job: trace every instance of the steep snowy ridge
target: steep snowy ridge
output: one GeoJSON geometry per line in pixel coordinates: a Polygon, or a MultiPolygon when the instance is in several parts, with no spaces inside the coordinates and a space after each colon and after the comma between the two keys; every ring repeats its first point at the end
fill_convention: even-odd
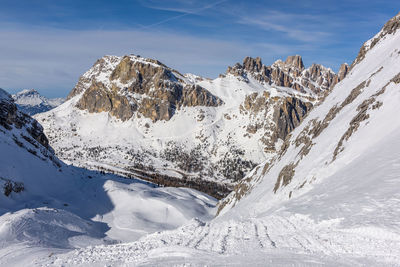
{"type": "Polygon", "coordinates": [[[304,83],[299,90],[290,85],[298,68],[293,66],[291,56],[286,62],[274,67],[268,83],[266,75],[261,81],[257,73],[267,73],[270,67],[263,65],[260,59],[245,58],[243,65],[237,64],[215,80],[206,79],[192,74],[183,75],[156,60],[130,55],[124,57],[106,56],[98,60],[80,79],[68,97],[68,101],[54,110],[35,116],[44,127],[51,144],[60,158],[75,165],[93,169],[106,169],[126,175],[140,176],[153,182],[170,186],[183,186],[195,188],[218,198],[226,196],[232,189],[234,184],[258,164],[274,155],[286,137],[329,89],[338,78],[332,71],[319,65],[311,74],[310,69],[305,69],[300,56],[293,57],[302,65],[302,77],[312,82],[304,83]]]}
{"type": "MultiPolygon", "coordinates": [[[[268,181],[269,186],[273,186],[273,190],[266,196],[271,204],[273,199],[280,199],[271,195],[285,195],[287,199],[298,192],[305,191],[320,176],[326,177],[341,166],[350,164],[350,159],[358,158],[356,156],[365,154],[362,149],[369,149],[382,138],[396,130],[397,121],[393,119],[389,112],[394,112],[391,100],[385,105],[384,99],[396,99],[396,88],[398,88],[400,71],[397,66],[400,55],[400,48],[395,44],[400,35],[394,30],[392,34],[388,35],[375,44],[374,48],[368,51],[363,60],[355,64],[345,80],[337,85],[332,93],[325,99],[324,104],[318,107],[311,113],[307,117],[300,127],[293,131],[290,139],[286,140],[285,149],[271,162],[265,165],[260,165],[247,180],[251,180],[249,186],[255,186],[254,182],[258,180],[268,181]],[[352,149],[357,152],[346,157],[347,151],[352,149]],[[299,177],[299,182],[294,178],[299,177]]],[[[399,16],[393,18],[399,20],[399,16]]]]}
{"type": "Polygon", "coordinates": [[[0,266],[33,266],[38,258],[90,245],[109,244],[136,240],[143,235],[157,231],[173,229],[196,217],[208,220],[213,216],[216,200],[194,190],[182,188],[160,188],[136,179],[126,179],[116,176],[68,166],[56,158],[43,133],[42,128],[35,120],[19,110],[9,94],[0,89],[0,259],[0,266]]]}
{"type": "Polygon", "coordinates": [[[400,122],[396,117],[400,95],[400,28],[387,25],[400,25],[398,15],[387,23],[378,35],[379,39],[369,47],[362,59],[358,58],[345,79],[338,83],[322,104],[315,107],[298,127],[294,129],[285,141],[279,154],[254,169],[221,204],[220,216],[207,223],[196,220],[176,230],[152,234],[132,243],[91,247],[56,257],[50,261],[56,265],[155,265],[159,263],[172,266],[180,264],[199,265],[238,265],[375,266],[400,266],[400,224],[398,219],[400,212],[400,122]]]}
{"type": "Polygon", "coordinates": [[[11,95],[20,110],[28,115],[32,115],[50,110],[62,104],[66,100],[63,98],[57,98],[49,99],[41,95],[34,89],[24,90],[13,95],[11,95]]]}

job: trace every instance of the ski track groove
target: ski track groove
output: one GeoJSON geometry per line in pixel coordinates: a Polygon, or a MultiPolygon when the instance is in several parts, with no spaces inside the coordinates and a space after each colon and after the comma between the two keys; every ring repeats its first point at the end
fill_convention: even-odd
{"type": "Polygon", "coordinates": [[[260,248],[264,251],[279,249],[287,249],[301,253],[332,255],[350,254],[354,256],[363,257],[378,258],[389,253],[394,261],[400,260],[396,248],[400,247],[400,238],[389,240],[385,239],[376,241],[367,236],[363,236],[356,232],[347,232],[336,229],[325,228],[301,218],[283,218],[279,216],[271,216],[261,219],[250,219],[242,221],[231,221],[201,224],[162,233],[153,234],[136,242],[106,246],[104,245],[78,250],[69,257],[63,260],[68,264],[82,264],[90,262],[139,262],[146,257],[151,250],[170,246],[186,247],[207,252],[212,252],[224,255],[247,253],[260,248]],[[377,247],[386,251],[376,251],[377,247]],[[387,247],[389,242],[391,246],[387,247]]]}

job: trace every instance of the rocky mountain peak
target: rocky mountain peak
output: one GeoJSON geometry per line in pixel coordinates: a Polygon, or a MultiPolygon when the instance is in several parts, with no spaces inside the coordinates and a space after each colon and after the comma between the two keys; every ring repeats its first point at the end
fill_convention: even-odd
{"type": "Polygon", "coordinates": [[[222,104],[222,100],[215,96],[205,89],[198,85],[194,84],[177,71],[168,67],[159,61],[152,59],[148,59],[133,55],[121,57],[106,56],[96,62],[92,68],[81,77],[76,86],[70,93],[69,98],[73,97],[83,92],[83,94],[77,104],[78,108],[92,112],[108,112],[112,115],[124,121],[130,119],[133,115],[142,116],[149,118],[154,122],[160,120],[169,120],[174,114],[176,110],[183,107],[198,106],[218,106],[222,104]]]}
{"type": "Polygon", "coordinates": [[[231,74],[240,77],[246,81],[250,77],[251,77],[262,83],[268,84],[274,86],[287,87],[304,93],[321,94],[330,89],[346,75],[348,70],[344,65],[341,69],[340,78],[330,69],[318,64],[312,64],[309,68],[305,68],[301,55],[296,55],[292,56],[288,56],[286,61],[278,60],[270,66],[263,65],[261,58],[246,57],[243,61],[243,66],[239,62],[232,67],[228,67],[227,74],[231,74]]]}
{"type": "Polygon", "coordinates": [[[259,72],[262,70],[263,66],[262,62],[260,57],[255,58],[249,57],[245,57],[243,61],[243,66],[245,70],[253,72],[259,72]]]}
{"type": "Polygon", "coordinates": [[[14,98],[15,102],[19,104],[24,104],[29,98],[31,104],[33,100],[36,103],[34,104],[38,104],[42,102],[43,102],[42,98],[38,92],[34,89],[25,89],[11,96],[14,98]]]}
{"type": "Polygon", "coordinates": [[[297,55],[293,56],[288,56],[285,62],[285,63],[287,66],[291,66],[301,70],[304,70],[304,64],[301,56],[297,55]]]}

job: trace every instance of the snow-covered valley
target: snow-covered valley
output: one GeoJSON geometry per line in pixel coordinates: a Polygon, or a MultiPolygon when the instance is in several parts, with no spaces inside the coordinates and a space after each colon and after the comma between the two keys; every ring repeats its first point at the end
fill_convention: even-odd
{"type": "MultiPolygon", "coordinates": [[[[363,45],[357,57],[345,75],[332,76],[326,67],[319,84],[311,82],[300,57],[289,57],[285,63],[278,61],[271,67],[263,65],[259,59],[247,59],[214,81],[191,75],[184,76],[160,63],[132,56],[122,58],[106,57],[98,61],[80,80],[65,103],[50,111],[35,116],[44,128],[34,119],[18,111],[9,94],[0,89],[0,183],[5,193],[0,195],[0,265],[13,266],[292,266],[400,266],[400,121],[397,117],[400,92],[400,13],[384,25],[381,31],[363,45]],[[118,173],[145,179],[128,168],[139,169],[139,164],[154,167],[142,176],[153,173],[180,178],[197,175],[206,181],[231,184],[233,191],[220,201],[193,189],[177,187],[163,187],[138,179],[129,179],[99,170],[111,170],[118,173]],[[231,148],[238,147],[244,150],[232,157],[259,164],[245,171],[246,177],[233,181],[224,181],[223,166],[207,176],[204,172],[231,148]],[[185,157],[184,161],[215,155],[200,169],[190,169],[185,173],[182,166],[174,165],[175,159],[160,157],[170,140],[189,150],[203,143],[199,150],[205,153],[185,157]],[[145,79],[129,77],[140,73],[141,68],[169,77],[160,83],[167,88],[146,87],[145,79]],[[304,107],[309,103],[313,106],[297,120],[293,119],[300,111],[285,112],[288,102],[304,107]],[[293,80],[278,87],[272,73],[284,70],[293,80]],[[322,77],[337,80],[326,87],[327,80],[322,77]],[[142,82],[137,88],[133,86],[137,80],[142,82]]],[[[173,149],[168,156],[183,155],[173,149]]]]}

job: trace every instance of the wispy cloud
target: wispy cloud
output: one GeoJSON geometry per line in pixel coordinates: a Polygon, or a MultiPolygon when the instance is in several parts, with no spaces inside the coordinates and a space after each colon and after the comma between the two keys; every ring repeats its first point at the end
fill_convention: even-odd
{"type": "Polygon", "coordinates": [[[326,41],[327,37],[331,36],[330,31],[325,31],[317,30],[315,26],[321,23],[326,23],[325,17],[305,14],[295,14],[272,10],[267,10],[263,12],[259,12],[250,16],[247,14],[236,14],[239,18],[237,23],[251,26],[255,26],[262,30],[270,32],[272,31],[281,33],[285,35],[289,38],[298,41],[310,43],[326,41]]]}
{"type": "Polygon", "coordinates": [[[174,0],[170,1],[158,0],[138,0],[142,5],[148,8],[159,10],[175,12],[182,13],[195,14],[207,9],[213,8],[215,6],[224,2],[230,1],[228,0],[205,0],[201,1],[197,0],[174,0]]]}
{"type": "Polygon", "coordinates": [[[182,13],[182,14],[174,16],[168,18],[152,24],[143,26],[145,29],[160,25],[165,23],[185,17],[191,15],[199,14],[204,11],[213,8],[218,5],[230,0],[224,0],[214,1],[204,5],[204,2],[196,1],[186,1],[178,0],[172,1],[175,3],[167,3],[170,5],[165,6],[164,2],[156,1],[152,0],[154,1],[146,2],[145,6],[149,8],[160,10],[170,11],[182,13]],[[199,2],[203,4],[199,7],[199,2]]]}

